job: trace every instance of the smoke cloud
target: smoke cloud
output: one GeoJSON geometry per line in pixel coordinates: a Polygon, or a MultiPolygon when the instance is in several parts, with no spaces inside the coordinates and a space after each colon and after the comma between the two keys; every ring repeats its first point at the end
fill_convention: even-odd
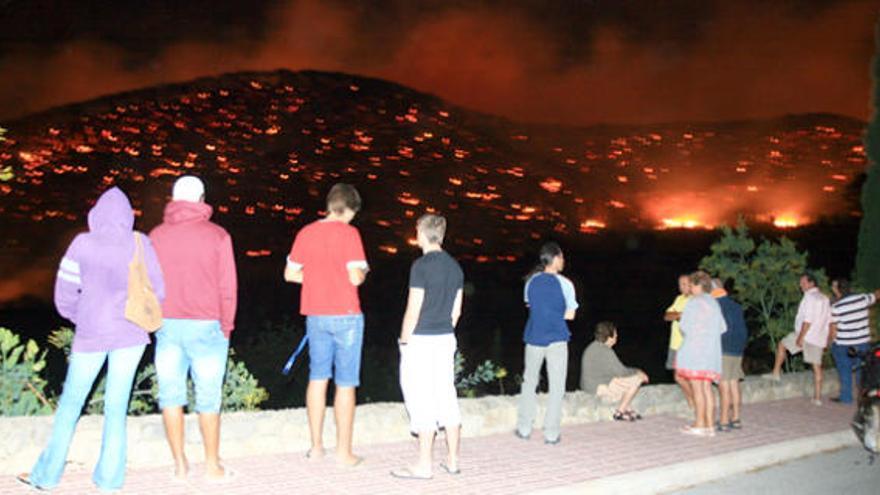
{"type": "Polygon", "coordinates": [[[581,40],[556,34],[552,24],[537,21],[527,9],[481,7],[467,10],[460,7],[439,8],[423,14],[411,9],[382,23],[364,22],[363,11],[315,0],[293,0],[267,15],[270,22],[261,37],[224,37],[223,41],[175,42],[161,46],[158,53],[143,60],[112,44],[79,39],[51,49],[25,45],[7,50],[0,61],[0,117],[7,119],[55,106],[122,91],[242,70],[311,69],[349,72],[393,80],[471,108],[520,120],[573,124],[746,119],[807,112],[833,112],[864,119],[869,115],[869,64],[873,49],[873,25],[880,11],[872,1],[845,1],[807,15],[795,15],[791,7],[769,2],[719,3],[718,11],[701,22],[691,40],[672,28],[664,39],[635,37],[619,23],[597,22],[585,27],[581,40]]]}

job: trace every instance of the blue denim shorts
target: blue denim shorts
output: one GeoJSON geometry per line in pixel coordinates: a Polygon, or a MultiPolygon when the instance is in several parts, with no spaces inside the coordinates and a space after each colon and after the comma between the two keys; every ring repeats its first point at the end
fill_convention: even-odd
{"type": "Polygon", "coordinates": [[[333,378],[336,386],[349,387],[359,387],[359,376],[363,338],[364,320],[363,314],[357,315],[329,316],[306,316],[306,329],[309,340],[310,372],[310,380],[323,380],[333,378]]]}
{"type": "Polygon", "coordinates": [[[159,408],[185,406],[188,402],[187,379],[191,373],[195,394],[195,411],[202,413],[218,413],[221,408],[223,382],[226,370],[229,345],[229,341],[222,332],[219,321],[213,320],[164,319],[162,328],[156,334],[155,365],[159,387],[159,408]]]}

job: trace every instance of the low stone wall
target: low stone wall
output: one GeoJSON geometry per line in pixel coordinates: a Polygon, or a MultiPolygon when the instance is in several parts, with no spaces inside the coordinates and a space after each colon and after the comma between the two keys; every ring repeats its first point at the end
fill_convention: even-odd
{"type": "MultiPolygon", "coordinates": [[[[305,451],[310,444],[305,408],[282,410],[223,414],[221,456],[227,458],[285,452],[305,451]]],[[[52,417],[0,417],[0,473],[10,474],[29,470],[48,440],[52,417]]],[[[402,441],[410,438],[407,415],[402,403],[374,403],[357,406],[354,441],[357,446],[402,441]]],[[[467,438],[513,431],[516,420],[516,396],[490,396],[481,398],[460,400],[463,422],[463,437],[467,438]]],[[[139,467],[171,464],[160,414],[128,418],[128,466],[139,467]]],[[[809,372],[784,375],[782,381],[776,382],[751,376],[742,382],[742,397],[745,404],[773,400],[811,396],[812,380],[809,372]]],[[[665,414],[689,415],[688,408],[677,386],[672,384],[644,386],[632,406],[644,415],[665,414]]],[[[562,421],[564,425],[610,420],[614,405],[604,404],[594,396],[579,391],[566,393],[562,421]]],[[[100,449],[102,416],[85,416],[80,420],[69,454],[69,462],[93,467],[100,449]]],[[[203,457],[197,419],[193,414],[186,417],[186,449],[188,457],[198,463],[203,457]]],[[[824,392],[825,396],[837,394],[838,385],[836,372],[826,369],[824,392]]],[[[325,441],[329,447],[335,441],[332,408],[328,408],[325,424],[325,441]]],[[[537,426],[541,425],[546,395],[540,394],[537,426]]],[[[747,422],[748,412],[747,406],[742,414],[747,422]]]]}

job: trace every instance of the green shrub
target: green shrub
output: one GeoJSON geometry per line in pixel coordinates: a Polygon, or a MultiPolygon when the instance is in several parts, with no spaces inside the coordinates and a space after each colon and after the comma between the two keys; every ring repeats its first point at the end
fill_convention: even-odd
{"type": "Polygon", "coordinates": [[[11,416],[48,414],[52,412],[52,406],[45,394],[46,382],[39,373],[46,367],[45,355],[47,350],[40,351],[39,347],[32,339],[22,345],[19,336],[7,329],[0,327],[0,415],[11,416]]]}
{"type": "MultiPolygon", "coordinates": [[[[231,349],[227,364],[227,370],[223,388],[223,411],[249,411],[259,409],[259,405],[269,398],[267,391],[259,385],[258,381],[248,370],[245,364],[234,359],[235,351],[231,349]]],[[[154,365],[142,360],[135,378],[129,408],[129,414],[138,415],[154,413],[158,411],[158,383],[154,365]]],[[[64,351],[65,355],[69,356],[74,333],[71,329],[63,327],[52,332],[48,340],[54,346],[64,351]]],[[[103,409],[105,378],[103,375],[95,386],[91,397],[86,406],[86,411],[90,414],[101,414],[103,409]]],[[[189,379],[188,388],[189,409],[192,410],[194,405],[194,395],[192,381],[189,379]]]]}
{"type": "MultiPolygon", "coordinates": [[[[490,360],[486,360],[480,364],[470,373],[465,374],[465,365],[466,361],[461,352],[457,350],[455,356],[455,384],[460,393],[467,397],[476,397],[477,387],[481,385],[490,384],[497,380],[499,384],[503,384],[502,379],[507,376],[507,372],[505,368],[499,366],[490,360]]],[[[503,385],[501,392],[503,395],[503,385]]]]}

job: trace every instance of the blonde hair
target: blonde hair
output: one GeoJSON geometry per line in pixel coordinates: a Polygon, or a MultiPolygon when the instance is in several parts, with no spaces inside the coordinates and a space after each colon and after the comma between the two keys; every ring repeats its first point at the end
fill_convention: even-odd
{"type": "Polygon", "coordinates": [[[445,218],[443,216],[432,214],[424,214],[417,221],[417,230],[423,234],[428,241],[433,244],[442,244],[445,235],[447,223],[445,218]]]}

